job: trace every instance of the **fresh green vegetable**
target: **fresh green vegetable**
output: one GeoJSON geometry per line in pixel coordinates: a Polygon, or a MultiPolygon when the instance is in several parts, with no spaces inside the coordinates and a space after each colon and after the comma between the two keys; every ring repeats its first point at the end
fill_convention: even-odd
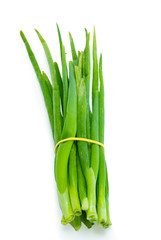
{"type": "Polygon", "coordinates": [[[78,183],[78,189],[81,205],[82,210],[88,210],[88,205],[87,190],[86,181],[84,175],[83,175],[80,163],[80,161],[79,156],[77,151],[77,167],[78,183]]]}
{"type": "Polygon", "coordinates": [[[110,221],[109,206],[109,187],[108,180],[107,165],[105,161],[106,178],[105,191],[106,206],[106,212],[107,220],[104,225],[105,228],[107,228],[111,225],[112,225],[111,221],[110,221]]]}
{"type": "MultiPolygon", "coordinates": [[[[106,207],[105,192],[106,175],[105,162],[105,157],[103,149],[100,146],[99,149],[99,169],[98,182],[97,201],[98,220],[98,223],[104,225],[107,221],[106,207]]],[[[100,55],[99,66],[99,75],[100,83],[99,102],[99,141],[102,143],[104,143],[104,86],[103,82],[102,63],[102,55],[100,55]]]]}
{"type": "Polygon", "coordinates": [[[53,107],[54,125],[54,130],[55,128],[54,134],[54,138],[56,144],[61,138],[62,126],[62,122],[60,110],[60,97],[58,81],[57,80],[54,66],[52,57],[50,51],[46,42],[41,35],[37,30],[35,30],[41,42],[44,49],[49,66],[52,81],[53,89],[53,107]]]}
{"type": "Polygon", "coordinates": [[[76,231],[80,229],[81,227],[81,220],[80,216],[75,216],[74,220],[71,222],[71,224],[76,231]]]}
{"type": "Polygon", "coordinates": [[[70,42],[72,55],[74,65],[77,66],[78,64],[78,58],[75,47],[73,39],[71,33],[69,33],[70,42]]]}
{"type": "MultiPolygon", "coordinates": [[[[81,55],[80,58],[80,62],[78,67],[75,67],[76,80],[77,90],[77,95],[78,99],[77,110],[78,117],[77,118],[77,137],[87,138],[86,119],[86,90],[84,78],[81,77],[81,55]]],[[[90,162],[88,148],[88,143],[79,141],[77,144],[78,146],[78,150],[80,161],[81,167],[84,175],[87,181],[88,175],[89,166],[90,162]]]]}
{"type": "MultiPolygon", "coordinates": [[[[59,147],[57,153],[56,174],[57,186],[58,190],[58,194],[61,207],[65,220],[70,222],[73,219],[74,215],[69,196],[68,179],[68,160],[70,153],[70,151],[72,147],[73,141],[67,141],[69,142],[61,143],[59,147]]],[[[77,100],[76,87],[74,71],[73,63],[69,61],[69,93],[67,106],[67,110],[63,128],[62,135],[62,139],[66,138],[73,137],[76,135],[77,113],[77,100]]]]}
{"type": "Polygon", "coordinates": [[[47,80],[46,75],[42,74],[36,59],[34,54],[23,32],[21,31],[20,30],[20,34],[23,41],[26,47],[26,49],[28,53],[30,59],[36,74],[42,91],[44,99],[48,114],[51,127],[53,136],[54,138],[54,124],[53,109],[53,105],[51,93],[51,88],[49,87],[48,78],[47,80]]]}
{"type": "Polygon", "coordinates": [[[76,145],[77,144],[73,143],[70,154],[69,159],[69,190],[71,202],[73,211],[76,216],[80,216],[81,214],[81,208],[79,198],[78,191],[77,178],[77,162],[76,157],[77,159],[76,149],[76,145]]]}
{"type": "Polygon", "coordinates": [[[50,78],[46,75],[44,71],[41,72],[39,65],[23,32],[19,32],[26,47],[30,59],[38,79],[42,92],[47,110],[53,136],[54,144],[59,144],[55,151],[54,173],[56,182],[59,201],[62,212],[61,224],[66,225],[69,223],[76,231],[81,228],[82,223],[89,229],[93,226],[95,221],[104,228],[108,228],[111,224],[109,210],[109,188],[107,168],[105,157],[105,153],[103,147],[95,143],[91,143],[82,141],[74,141],[72,140],[59,143],[62,140],[73,137],[91,139],[104,144],[104,87],[102,67],[102,54],[100,57],[98,66],[96,37],[95,28],[93,35],[93,70],[91,74],[90,53],[90,34],[85,28],[85,36],[86,38],[84,51],[76,51],[75,45],[71,33],[69,33],[70,44],[72,56],[72,60],[67,65],[65,47],[63,44],[59,27],[57,26],[60,47],[61,65],[61,73],[57,62],[52,57],[50,50],[45,40],[39,32],[35,30],[42,45],[48,62],[50,73],[50,78]],[[92,96],[90,91],[91,87],[89,82],[92,74],[92,96]],[[90,104],[90,96],[92,99],[92,107],[90,104]]]}
{"type": "Polygon", "coordinates": [[[94,225],[94,223],[89,221],[90,220],[87,220],[86,212],[84,211],[83,210],[81,217],[81,219],[85,226],[89,229],[94,225]]]}
{"type": "Polygon", "coordinates": [[[65,52],[65,48],[62,42],[62,39],[59,27],[57,24],[57,29],[59,38],[60,48],[61,59],[62,65],[62,71],[63,87],[63,102],[62,107],[64,116],[65,118],[66,112],[67,103],[68,97],[68,77],[67,66],[65,52]]]}
{"type": "MultiPolygon", "coordinates": [[[[89,42],[90,38],[90,32],[89,34],[85,28],[86,36],[86,45],[85,47],[83,57],[84,55],[84,65],[83,63],[84,69],[84,74],[86,89],[86,109],[87,107],[86,114],[86,121],[87,127],[86,125],[87,131],[87,138],[90,139],[91,137],[90,114],[90,106],[89,102],[90,94],[90,46],[89,42]]],[[[88,144],[89,152],[89,158],[90,156],[90,152],[91,148],[90,144],[88,144]]]]}
{"type": "Polygon", "coordinates": [[[58,62],[54,62],[54,65],[56,77],[59,89],[60,95],[61,105],[63,110],[63,84],[60,72],[59,67],[57,63],[58,62]]]}
{"type": "Polygon", "coordinates": [[[92,108],[93,108],[95,96],[95,94],[98,90],[98,64],[97,55],[97,51],[96,36],[95,29],[94,27],[93,40],[93,75],[92,90],[92,108]]]}
{"type": "MultiPolygon", "coordinates": [[[[91,165],[88,174],[87,182],[88,190],[89,208],[87,212],[87,219],[92,221],[92,222],[97,220],[96,203],[96,183],[98,174],[99,166],[99,146],[96,144],[92,144],[91,151],[91,165]]],[[[95,94],[94,104],[93,106],[92,125],[92,131],[91,136],[93,141],[94,140],[99,141],[99,134],[98,115],[98,99],[99,95],[97,91],[95,94]]]]}

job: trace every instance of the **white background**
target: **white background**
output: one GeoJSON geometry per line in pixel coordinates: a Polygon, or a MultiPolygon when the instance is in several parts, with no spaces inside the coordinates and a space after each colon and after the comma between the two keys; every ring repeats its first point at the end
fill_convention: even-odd
{"type": "Polygon", "coordinates": [[[1,1],[0,12],[0,130],[0,240],[23,240],[84,239],[137,240],[161,239],[161,139],[161,0],[139,0],[131,1],[127,0],[91,1],[61,1],[47,0],[9,1],[1,1]],[[105,143],[110,185],[110,206],[112,225],[111,229],[105,230],[95,227],[89,231],[84,227],[76,233],[69,225],[65,227],[60,224],[61,214],[58,203],[53,171],[54,149],[50,127],[39,85],[19,33],[20,29],[24,31],[34,51],[42,70],[49,72],[43,50],[34,30],[36,27],[46,40],[56,61],[60,62],[58,39],[56,28],[56,22],[58,22],[62,35],[63,41],[66,47],[67,59],[71,59],[68,31],[72,33],[77,49],[84,50],[85,38],[84,27],[92,33],[95,24],[98,44],[98,53],[103,52],[103,64],[105,85],[106,117],[105,143]]]}

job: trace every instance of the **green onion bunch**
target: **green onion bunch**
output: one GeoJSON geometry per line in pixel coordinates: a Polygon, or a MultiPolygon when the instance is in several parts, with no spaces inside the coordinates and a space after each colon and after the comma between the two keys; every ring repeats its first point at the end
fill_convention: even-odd
{"type": "MultiPolygon", "coordinates": [[[[61,64],[61,69],[53,59],[48,46],[46,42],[39,32],[35,30],[44,50],[49,65],[51,81],[45,72],[40,70],[40,68],[33,52],[23,32],[19,31],[26,48],[30,59],[38,79],[41,88],[45,103],[51,127],[53,137],[55,145],[61,140],[74,137],[94,140],[104,144],[104,86],[102,70],[102,56],[101,54],[98,63],[95,28],[93,34],[93,70],[91,75],[90,52],[90,34],[85,28],[86,41],[84,51],[76,51],[73,39],[70,32],[69,35],[72,56],[72,60],[67,63],[65,50],[58,25],[57,27],[60,46],[61,64]],[[90,80],[92,77],[92,98],[90,107],[90,80]]],[[[109,213],[109,192],[107,168],[105,159],[105,155],[103,147],[96,144],[92,144],[88,142],[70,140],[59,144],[55,151],[54,171],[59,201],[62,212],[62,218],[61,222],[64,226],[69,223],[77,230],[81,227],[82,222],[90,229],[96,221],[99,226],[107,228],[111,225],[109,213]]]]}

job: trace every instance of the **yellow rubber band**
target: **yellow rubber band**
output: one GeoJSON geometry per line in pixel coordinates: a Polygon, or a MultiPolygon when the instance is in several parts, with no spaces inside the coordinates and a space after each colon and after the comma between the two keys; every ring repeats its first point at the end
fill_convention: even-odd
{"type": "Polygon", "coordinates": [[[69,141],[81,141],[85,142],[92,143],[96,144],[102,147],[104,148],[102,149],[105,149],[103,144],[100,142],[93,140],[84,138],[74,137],[70,137],[72,138],[68,138],[61,140],[56,144],[55,149],[55,153],[56,151],[56,150],[59,145],[59,144],[69,141]]]}

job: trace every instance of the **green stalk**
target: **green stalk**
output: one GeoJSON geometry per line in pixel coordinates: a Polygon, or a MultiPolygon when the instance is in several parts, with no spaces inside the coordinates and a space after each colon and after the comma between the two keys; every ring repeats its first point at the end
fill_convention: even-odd
{"type": "Polygon", "coordinates": [[[56,24],[57,28],[57,29],[59,40],[60,49],[61,59],[62,61],[62,39],[60,31],[58,24],[56,24]]]}
{"type": "Polygon", "coordinates": [[[59,88],[61,102],[62,110],[63,108],[63,84],[61,76],[57,62],[54,62],[55,73],[56,75],[59,88]]]}
{"type": "Polygon", "coordinates": [[[65,219],[64,215],[63,217],[62,215],[61,224],[63,225],[67,225],[68,223],[65,219]]]}
{"type": "Polygon", "coordinates": [[[93,74],[92,89],[92,110],[93,108],[95,96],[96,91],[98,91],[98,66],[97,53],[97,49],[96,36],[95,29],[94,27],[93,40],[93,74]]]}
{"type": "Polygon", "coordinates": [[[104,228],[107,228],[112,225],[111,221],[110,220],[109,205],[109,191],[108,176],[107,170],[107,166],[105,163],[106,171],[106,180],[105,189],[105,193],[106,207],[106,213],[107,219],[105,223],[104,224],[104,228]]]}
{"type": "Polygon", "coordinates": [[[44,49],[44,53],[45,52],[49,67],[52,81],[52,83],[56,84],[55,83],[55,76],[53,64],[53,61],[50,51],[46,42],[39,32],[39,31],[35,29],[35,33],[36,32],[41,43],[44,49]]]}
{"type": "Polygon", "coordinates": [[[85,80],[86,88],[87,102],[89,105],[89,98],[90,82],[90,47],[89,43],[90,39],[90,32],[89,34],[85,28],[86,36],[86,44],[84,52],[85,58],[84,57],[85,63],[85,71],[84,69],[85,75],[85,80]]]}
{"type": "MultiPolygon", "coordinates": [[[[82,77],[81,80],[79,87],[78,94],[78,112],[77,125],[78,123],[77,137],[86,138],[87,138],[86,127],[86,97],[84,80],[82,77]]],[[[77,144],[78,144],[78,149],[80,160],[82,170],[85,177],[87,178],[88,171],[89,167],[89,156],[88,147],[88,143],[79,141],[77,144]]]]}
{"type": "Polygon", "coordinates": [[[99,138],[100,142],[104,144],[104,83],[103,78],[102,63],[102,54],[100,55],[99,66],[99,71],[100,87],[99,102],[99,138]]]}
{"type": "MultiPolygon", "coordinates": [[[[98,223],[104,225],[107,221],[106,207],[105,192],[105,184],[106,180],[105,167],[105,160],[104,149],[101,147],[99,147],[100,161],[99,169],[98,182],[98,190],[97,205],[98,219],[98,223]]],[[[102,64],[102,55],[100,55],[99,66],[99,73],[100,85],[99,104],[99,141],[104,144],[104,85],[103,81],[102,64]]]]}
{"type": "MultiPolygon", "coordinates": [[[[84,78],[81,78],[82,72],[82,60],[83,54],[81,54],[79,61],[79,66],[75,66],[75,72],[76,80],[77,92],[78,102],[77,106],[78,110],[77,119],[77,137],[87,138],[86,119],[86,90],[84,78]]],[[[81,166],[83,174],[87,180],[88,169],[89,171],[89,160],[88,143],[84,142],[78,141],[77,146],[78,144],[78,149],[81,166]]]]}
{"type": "Polygon", "coordinates": [[[88,229],[89,229],[95,224],[93,223],[88,220],[87,219],[86,212],[84,211],[82,211],[81,220],[88,229]]]}
{"type": "MultiPolygon", "coordinates": [[[[69,142],[62,143],[59,145],[57,153],[56,175],[57,183],[58,193],[60,204],[64,217],[67,222],[71,222],[74,217],[74,214],[72,208],[69,196],[68,181],[68,160],[71,149],[73,142],[74,141],[67,141],[69,142]]],[[[63,139],[71,137],[75,137],[76,133],[77,117],[77,98],[76,87],[74,70],[72,62],[70,62],[69,65],[69,93],[67,106],[67,110],[63,128],[62,136],[62,140],[63,139]]]]}
{"type": "Polygon", "coordinates": [[[67,105],[68,93],[68,77],[67,66],[66,59],[65,48],[62,42],[62,40],[60,30],[58,26],[58,23],[57,25],[57,29],[59,38],[60,50],[61,57],[62,67],[62,71],[63,87],[63,114],[65,119],[67,105]]]}
{"type": "Polygon", "coordinates": [[[73,62],[76,67],[78,64],[78,58],[75,47],[73,39],[71,34],[69,31],[69,36],[71,49],[73,62]]]}
{"type": "Polygon", "coordinates": [[[20,34],[23,41],[25,45],[29,57],[34,69],[39,82],[44,99],[46,107],[48,114],[49,119],[52,131],[53,139],[54,137],[54,126],[53,109],[53,105],[51,93],[52,89],[53,88],[49,87],[49,83],[44,74],[41,74],[41,71],[39,67],[38,63],[32,50],[23,32],[21,31],[20,30],[20,34]]]}
{"type": "Polygon", "coordinates": [[[79,155],[78,154],[78,150],[77,153],[77,167],[78,183],[78,188],[79,196],[81,204],[81,206],[82,210],[86,210],[88,209],[88,205],[87,190],[86,182],[83,174],[82,171],[80,163],[79,155]]]}
{"type": "Polygon", "coordinates": [[[104,151],[102,147],[98,147],[100,148],[99,152],[100,156],[99,160],[100,162],[98,178],[98,191],[97,196],[98,194],[97,201],[97,207],[98,219],[98,223],[104,225],[107,221],[106,207],[105,190],[105,160],[104,151]]]}
{"type": "MultiPolygon", "coordinates": [[[[104,225],[102,226],[107,227],[111,225],[111,223],[109,215],[109,199],[108,178],[106,164],[104,151],[102,147],[100,147],[100,159],[99,174],[98,179],[99,177],[98,186],[98,199],[97,203],[98,215],[98,223],[104,225]]],[[[102,54],[100,55],[99,66],[99,71],[100,85],[99,110],[99,141],[104,144],[104,84],[103,80],[102,63],[102,54]]]]}
{"type": "MultiPolygon", "coordinates": [[[[91,138],[90,133],[91,133],[90,120],[90,111],[89,98],[90,94],[89,96],[90,88],[90,47],[89,43],[90,37],[90,32],[89,34],[85,28],[86,36],[86,44],[84,52],[84,67],[85,77],[86,93],[87,110],[86,117],[87,115],[86,119],[87,131],[87,138],[89,139],[91,138]]],[[[88,144],[89,150],[89,158],[90,156],[90,144],[88,144]]]]}
{"type": "Polygon", "coordinates": [[[68,93],[68,78],[67,67],[66,63],[65,48],[63,44],[62,47],[62,67],[63,83],[63,114],[65,118],[67,105],[68,93]]]}
{"type": "Polygon", "coordinates": [[[71,202],[73,211],[76,216],[80,216],[81,214],[81,209],[79,199],[78,191],[77,176],[77,169],[76,152],[76,145],[77,144],[73,143],[69,157],[69,190],[71,202]]]}
{"type": "Polygon", "coordinates": [[[56,76],[55,71],[52,57],[50,51],[46,42],[38,31],[35,29],[36,32],[43,47],[45,52],[49,67],[52,81],[53,89],[53,108],[54,122],[54,126],[55,132],[54,130],[54,135],[55,145],[59,140],[60,142],[61,137],[62,127],[62,118],[60,110],[60,96],[59,87],[57,79],[57,74],[56,76]]]}
{"type": "Polygon", "coordinates": [[[81,220],[80,216],[75,216],[75,217],[71,223],[70,221],[70,223],[76,231],[80,229],[81,227],[81,220]]]}
{"type": "MultiPolygon", "coordinates": [[[[98,120],[99,112],[99,94],[97,91],[95,95],[94,106],[92,118],[92,129],[91,136],[92,140],[99,141],[99,118],[98,120]]],[[[99,146],[96,144],[92,144],[91,149],[91,168],[93,169],[95,177],[95,179],[97,179],[99,166],[99,146]]]]}
{"type": "MultiPolygon", "coordinates": [[[[89,207],[87,213],[87,219],[91,221],[93,221],[97,220],[96,203],[96,184],[99,166],[99,146],[95,144],[92,144],[91,149],[91,166],[89,170],[87,181],[88,191],[89,207]]],[[[99,125],[98,116],[99,112],[98,109],[98,105],[99,101],[98,97],[98,70],[97,51],[96,36],[95,32],[95,28],[94,27],[93,40],[93,72],[92,91],[92,111],[93,111],[92,115],[92,119],[91,121],[92,125],[91,134],[91,138],[94,140],[99,141],[99,130],[98,123],[99,125]]]]}
{"type": "Polygon", "coordinates": [[[52,99],[53,91],[53,90],[52,86],[48,77],[44,71],[42,71],[42,73],[43,79],[44,79],[48,89],[51,100],[52,99]]]}
{"type": "MultiPolygon", "coordinates": [[[[99,164],[99,146],[96,144],[92,144],[91,149],[91,165],[88,176],[87,184],[89,187],[88,186],[88,191],[89,207],[87,213],[87,219],[91,221],[95,221],[97,220],[96,203],[96,183],[98,174],[99,164]]],[[[92,119],[92,130],[91,134],[92,140],[99,141],[99,131],[98,108],[98,99],[99,95],[97,91],[95,94],[95,96],[92,119]]]]}

